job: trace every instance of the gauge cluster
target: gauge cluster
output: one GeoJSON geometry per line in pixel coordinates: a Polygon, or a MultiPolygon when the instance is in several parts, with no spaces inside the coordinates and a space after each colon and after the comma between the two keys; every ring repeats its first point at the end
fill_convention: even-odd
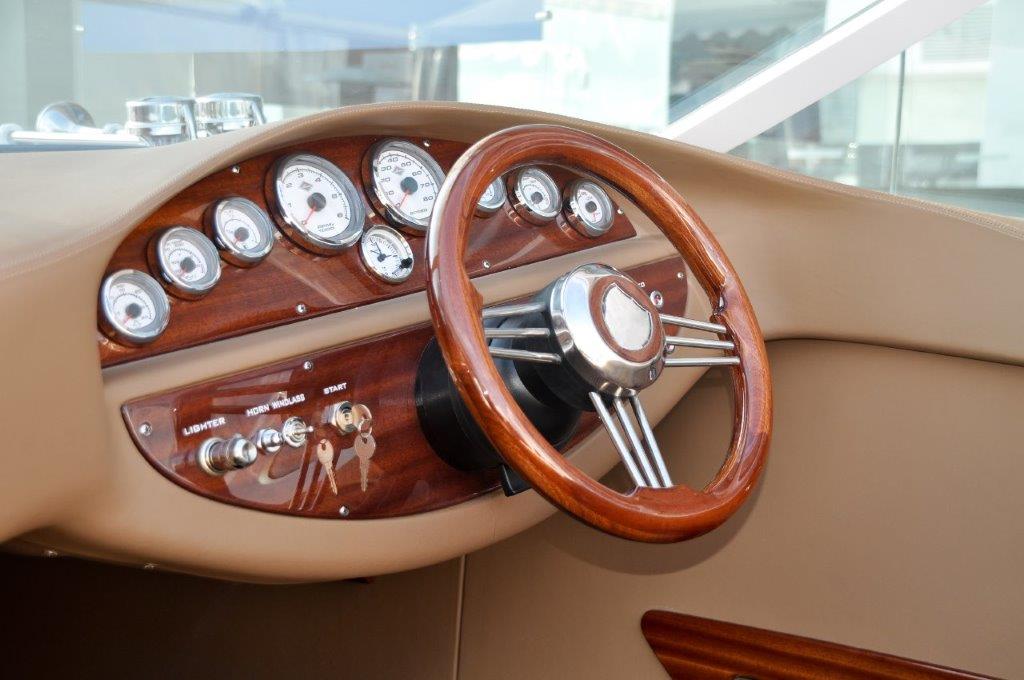
{"type": "MultiPolygon", "coordinates": [[[[152,214],[126,238],[113,257],[100,290],[101,360],[110,365],[371,302],[422,289],[424,238],[446,171],[469,145],[442,140],[354,137],[324,140],[261,156],[211,175],[187,189],[152,214]]],[[[495,179],[480,197],[475,210],[479,223],[469,238],[467,269],[472,275],[501,270],[636,234],[600,184],[564,169],[527,166],[495,179]]]]}

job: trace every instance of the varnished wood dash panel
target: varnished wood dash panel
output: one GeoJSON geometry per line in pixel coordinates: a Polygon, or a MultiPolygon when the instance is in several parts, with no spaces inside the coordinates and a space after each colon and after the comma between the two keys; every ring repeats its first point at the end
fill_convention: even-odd
{"type": "Polygon", "coordinates": [[[731,680],[742,677],[758,680],[818,680],[825,678],[856,680],[974,680],[990,677],[857,648],[735,624],[665,611],[650,610],[644,614],[641,625],[644,636],[671,677],[689,680],[731,680]]]}
{"type": "MultiPolygon", "coordinates": [[[[170,324],[156,341],[141,347],[127,347],[98,333],[102,366],[109,366],[358,306],[422,290],[425,285],[425,237],[407,234],[416,259],[411,277],[401,284],[388,284],[372,276],[363,265],[356,246],[330,257],[315,255],[298,247],[276,228],[274,248],[265,261],[250,269],[223,263],[221,280],[211,292],[200,300],[182,300],[171,296],[170,324]],[[305,314],[296,313],[297,305],[304,305],[305,314]]],[[[282,224],[273,207],[272,191],[275,162],[287,155],[300,152],[316,154],[333,162],[354,182],[374,225],[387,223],[372,207],[363,178],[363,165],[370,147],[382,137],[359,136],[320,140],[286,147],[248,160],[212,174],[182,191],[147,217],[117,248],[104,275],[126,268],[140,269],[160,278],[147,263],[146,250],[151,239],[168,226],[181,225],[203,229],[206,212],[221,198],[239,196],[252,200],[282,224]]],[[[624,215],[617,214],[610,232],[596,239],[584,237],[571,228],[561,215],[551,223],[537,227],[514,217],[507,206],[490,217],[475,217],[466,256],[466,268],[474,277],[633,237],[636,230],[624,215]]],[[[431,140],[427,150],[446,172],[469,145],[455,141],[431,140]]],[[[561,189],[578,176],[563,169],[549,168],[561,189]]]]}
{"type": "MultiPolygon", "coordinates": [[[[498,489],[499,483],[496,472],[462,472],[447,465],[432,450],[420,428],[415,403],[415,381],[419,357],[434,332],[429,323],[346,345],[327,349],[255,369],[128,402],[122,408],[124,420],[141,453],[163,475],[188,490],[222,502],[272,512],[309,517],[342,519],[341,508],[347,509],[346,519],[382,518],[413,514],[449,506],[498,489]],[[283,447],[276,454],[261,453],[253,466],[216,477],[205,473],[196,463],[196,450],[207,437],[227,438],[236,433],[251,438],[264,426],[279,429],[288,416],[298,416],[316,428],[304,447],[283,447]],[[365,491],[354,449],[354,435],[341,435],[325,421],[328,407],[342,400],[368,405],[374,415],[374,436],[379,446],[369,465],[365,491]],[[340,493],[332,493],[325,469],[317,462],[315,446],[325,438],[335,451],[335,473],[340,493]]],[[[686,306],[686,280],[678,278],[684,263],[677,257],[628,270],[634,277],[665,294],[665,313],[682,314],[686,306]]],[[[596,427],[596,418],[586,413],[572,446],[596,427]]]]}

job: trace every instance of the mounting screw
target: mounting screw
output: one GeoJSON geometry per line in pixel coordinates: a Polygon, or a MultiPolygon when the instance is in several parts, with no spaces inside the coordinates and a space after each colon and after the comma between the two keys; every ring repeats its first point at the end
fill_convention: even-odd
{"type": "Polygon", "coordinates": [[[143,570],[152,571],[156,569],[157,565],[154,563],[147,563],[142,566],[143,570]]]}
{"type": "Polygon", "coordinates": [[[429,148],[431,145],[430,141],[425,139],[422,143],[424,147],[425,147],[429,148]]]}
{"type": "Polygon", "coordinates": [[[625,212],[621,209],[623,208],[617,208],[616,211],[618,215],[623,215],[624,213],[625,212]]]}
{"type": "Polygon", "coordinates": [[[144,422],[139,426],[138,431],[141,436],[147,437],[151,435],[153,430],[152,425],[148,422],[144,422]]]}
{"type": "Polygon", "coordinates": [[[296,305],[295,310],[297,314],[302,315],[306,314],[308,310],[307,305],[300,303],[296,305]]]}
{"type": "Polygon", "coordinates": [[[302,366],[304,370],[309,371],[313,369],[314,365],[312,361],[307,360],[303,362],[302,366]]]}
{"type": "Polygon", "coordinates": [[[47,549],[43,551],[43,556],[49,558],[54,558],[59,557],[58,551],[51,549],[47,549]]]}
{"type": "Polygon", "coordinates": [[[685,277],[685,273],[683,272],[677,272],[676,276],[678,280],[679,279],[684,279],[685,277]]]}
{"type": "Polygon", "coordinates": [[[638,283],[639,287],[642,289],[646,288],[646,282],[641,281],[641,282],[638,283]]]}
{"type": "Polygon", "coordinates": [[[234,174],[239,174],[240,172],[240,168],[238,165],[234,165],[233,167],[232,165],[231,172],[234,174]]]}
{"type": "Polygon", "coordinates": [[[341,506],[339,509],[339,515],[343,517],[346,517],[350,514],[350,510],[346,507],[348,506],[341,506]]]}
{"type": "Polygon", "coordinates": [[[664,296],[660,291],[656,290],[652,290],[649,296],[652,303],[657,309],[662,309],[664,305],[664,296]]]}
{"type": "Polygon", "coordinates": [[[484,269],[489,269],[491,268],[491,264],[489,260],[485,260],[481,263],[484,269]]]}

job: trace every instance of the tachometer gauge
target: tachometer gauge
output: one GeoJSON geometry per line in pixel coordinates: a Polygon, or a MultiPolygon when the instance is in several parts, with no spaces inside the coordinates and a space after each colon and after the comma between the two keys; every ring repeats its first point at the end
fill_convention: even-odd
{"type": "Polygon", "coordinates": [[[307,154],[298,154],[283,159],[277,166],[275,195],[280,215],[285,225],[282,230],[300,246],[318,254],[329,255],[334,254],[356,243],[362,233],[366,219],[366,211],[354,184],[337,166],[323,158],[307,154]]]}
{"type": "Polygon", "coordinates": [[[379,208],[393,223],[417,232],[426,232],[437,195],[444,180],[444,174],[437,162],[426,152],[411,142],[394,139],[389,139],[378,143],[372,148],[369,157],[369,180],[375,197],[380,204],[379,208]]]}
{"type": "Polygon", "coordinates": [[[360,253],[366,267],[376,276],[389,283],[399,283],[408,279],[413,270],[414,258],[410,245],[404,236],[392,228],[384,226],[374,226],[363,235],[360,245],[360,253]]]}
{"type": "Polygon", "coordinates": [[[231,197],[219,201],[210,213],[209,222],[209,229],[217,246],[221,249],[223,258],[233,264],[245,267],[253,266],[263,260],[270,252],[274,244],[274,236],[273,225],[269,217],[256,203],[242,197],[231,197]]]}
{"type": "Polygon", "coordinates": [[[101,329],[109,336],[125,344],[140,345],[153,341],[166,329],[169,319],[170,305],[166,294],[157,281],[146,273],[132,269],[125,269],[116,272],[107,277],[102,284],[100,296],[101,317],[100,322],[101,329]]]}
{"type": "Polygon", "coordinates": [[[164,231],[153,241],[150,248],[151,262],[167,284],[171,292],[186,299],[193,299],[205,295],[216,285],[220,277],[220,259],[216,247],[202,232],[188,227],[176,226],[164,231]]]}
{"type": "Polygon", "coordinates": [[[491,215],[498,211],[505,203],[507,196],[504,179],[499,177],[490,184],[481,196],[477,203],[476,212],[481,216],[486,216],[491,215]]]}
{"type": "Polygon", "coordinates": [[[559,189],[553,178],[547,173],[537,167],[530,167],[521,170],[515,174],[511,183],[513,198],[512,204],[517,213],[526,220],[535,224],[544,224],[555,218],[560,209],[561,200],[559,189]]]}
{"type": "Polygon", "coordinates": [[[605,234],[613,224],[615,211],[611,200],[607,193],[595,182],[588,180],[577,180],[567,190],[565,199],[567,220],[577,231],[586,236],[594,238],[605,234]]]}

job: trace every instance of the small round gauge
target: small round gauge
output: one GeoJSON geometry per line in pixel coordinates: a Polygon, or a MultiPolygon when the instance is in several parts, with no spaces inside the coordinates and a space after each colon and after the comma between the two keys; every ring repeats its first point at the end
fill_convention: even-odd
{"type": "Polygon", "coordinates": [[[283,231],[301,247],[316,253],[326,255],[335,254],[356,243],[362,233],[366,219],[366,211],[359,195],[351,180],[334,164],[320,157],[307,154],[297,154],[283,159],[277,166],[275,189],[277,206],[284,224],[283,231]]]}
{"type": "Polygon", "coordinates": [[[481,216],[487,216],[495,213],[503,206],[507,197],[504,179],[500,177],[491,182],[478,201],[476,208],[476,212],[481,216]]]}
{"type": "Polygon", "coordinates": [[[151,261],[169,287],[170,292],[187,299],[193,299],[205,295],[216,285],[220,277],[220,260],[216,246],[201,231],[183,226],[176,226],[163,231],[151,244],[151,261]]]}
{"type": "Polygon", "coordinates": [[[268,215],[255,203],[242,197],[231,197],[219,201],[210,213],[209,226],[214,241],[221,250],[225,260],[239,266],[248,267],[257,264],[268,255],[274,244],[273,224],[268,215]]]}
{"type": "Polygon", "coordinates": [[[374,275],[389,283],[399,283],[407,280],[413,271],[414,257],[410,244],[402,234],[392,228],[384,226],[373,226],[363,235],[360,245],[360,253],[364,263],[374,275]]]}
{"type": "Polygon", "coordinates": [[[567,220],[577,231],[586,236],[596,238],[606,233],[611,227],[613,223],[615,210],[611,200],[606,191],[593,181],[587,180],[577,180],[567,189],[565,199],[567,220]]]}
{"type": "Polygon", "coordinates": [[[382,211],[392,223],[419,233],[426,232],[439,190],[444,181],[444,174],[437,162],[425,151],[411,142],[394,139],[378,142],[371,150],[369,157],[369,182],[382,211]]]}
{"type": "Polygon", "coordinates": [[[516,173],[512,182],[513,206],[517,213],[528,221],[537,224],[544,224],[555,218],[559,211],[561,202],[559,189],[553,178],[547,173],[537,167],[528,167],[516,173]]]}
{"type": "Polygon", "coordinates": [[[168,298],[158,281],[146,273],[132,269],[124,269],[111,274],[104,280],[100,291],[101,328],[109,336],[125,344],[140,345],[153,341],[166,329],[169,320],[170,306],[168,298]]]}

